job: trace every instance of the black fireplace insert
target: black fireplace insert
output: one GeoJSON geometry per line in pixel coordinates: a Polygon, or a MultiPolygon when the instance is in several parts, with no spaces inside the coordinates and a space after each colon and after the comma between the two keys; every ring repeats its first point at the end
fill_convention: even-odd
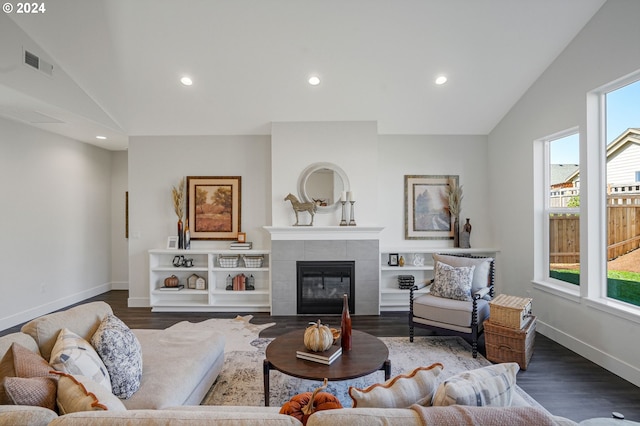
{"type": "Polygon", "coordinates": [[[354,314],[355,300],[355,261],[297,261],[297,314],[341,314],[344,294],[348,295],[350,313],[354,314]]]}

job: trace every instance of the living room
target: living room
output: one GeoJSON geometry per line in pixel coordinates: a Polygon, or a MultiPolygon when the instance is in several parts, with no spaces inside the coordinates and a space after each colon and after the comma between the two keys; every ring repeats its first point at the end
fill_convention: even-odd
{"type": "MultiPolygon", "coordinates": [[[[494,127],[478,134],[387,133],[379,117],[359,114],[344,116],[322,115],[318,120],[300,119],[297,115],[272,117],[264,131],[255,134],[161,133],[128,133],[126,150],[104,149],[9,119],[0,117],[0,143],[4,154],[0,162],[6,204],[2,214],[4,242],[2,252],[5,296],[0,302],[0,330],[113,289],[128,290],[129,307],[149,307],[148,249],[165,248],[167,237],[175,234],[176,219],[171,204],[171,189],[183,176],[242,176],[242,229],[256,247],[269,249],[270,239],[263,226],[290,226],[295,220],[285,194],[295,191],[300,172],[311,163],[325,161],[339,165],[347,174],[356,197],[355,213],[358,226],[381,226],[380,245],[387,247],[451,247],[447,241],[404,240],[404,175],[458,175],[464,188],[463,215],[473,222],[471,245],[498,249],[496,281],[497,292],[533,298],[533,308],[538,319],[538,332],[640,387],[640,346],[631,338],[640,332],[640,315],[637,309],[620,309],[593,296],[599,285],[597,256],[589,246],[582,247],[584,272],[590,278],[577,295],[536,283],[539,249],[535,231],[535,169],[538,165],[533,141],[575,126],[579,127],[585,165],[584,188],[599,178],[587,172],[598,169],[597,160],[588,154],[588,137],[594,125],[588,116],[587,93],[640,70],[638,50],[640,5],[634,0],[598,1],[591,18],[544,69],[528,70],[536,76],[494,127]],[[129,238],[125,238],[125,215],[127,191],[129,238]]],[[[0,17],[2,70],[17,66],[14,53],[22,45],[38,45],[5,14],[0,17]]],[[[37,90],[55,97],[58,91],[22,70],[2,74],[0,81],[8,96],[20,91],[33,98],[37,90]]],[[[338,224],[339,213],[317,216],[317,226],[338,224]]],[[[228,242],[193,241],[193,247],[227,248],[228,242]]],[[[105,121],[95,104],[86,106],[87,115],[105,121]]],[[[83,108],[84,102],[67,100],[69,109],[83,108]]],[[[584,231],[597,229],[597,224],[591,222],[584,231]]],[[[456,105],[449,106],[450,115],[456,113],[456,105]]],[[[84,83],[79,75],[75,90],[84,83]]]]}

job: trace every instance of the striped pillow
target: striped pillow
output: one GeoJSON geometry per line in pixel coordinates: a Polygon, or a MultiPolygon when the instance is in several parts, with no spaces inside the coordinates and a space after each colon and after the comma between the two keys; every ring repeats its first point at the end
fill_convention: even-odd
{"type": "Polygon", "coordinates": [[[498,406],[503,407],[511,405],[516,382],[516,376],[520,366],[516,363],[502,363],[457,374],[445,380],[438,388],[433,400],[433,406],[463,405],[470,406],[498,406]]]}

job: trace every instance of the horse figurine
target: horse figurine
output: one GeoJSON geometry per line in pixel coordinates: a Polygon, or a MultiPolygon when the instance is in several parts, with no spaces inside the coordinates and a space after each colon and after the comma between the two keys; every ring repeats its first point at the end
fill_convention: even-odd
{"type": "Polygon", "coordinates": [[[308,226],[312,226],[313,224],[314,217],[317,207],[315,202],[309,202],[301,203],[293,194],[289,193],[285,198],[284,201],[290,201],[296,216],[296,222],[293,226],[299,226],[298,212],[302,211],[306,211],[310,213],[311,218],[310,222],[308,226]]]}

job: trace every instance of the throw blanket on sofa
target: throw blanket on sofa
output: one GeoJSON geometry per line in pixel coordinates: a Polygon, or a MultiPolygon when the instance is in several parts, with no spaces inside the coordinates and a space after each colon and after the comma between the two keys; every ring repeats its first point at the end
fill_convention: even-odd
{"type": "Polygon", "coordinates": [[[426,407],[414,404],[410,408],[414,410],[420,417],[424,425],[467,425],[471,426],[476,425],[523,425],[552,426],[557,424],[549,414],[544,410],[533,407],[476,407],[456,405],[446,406],[432,406],[426,407]]]}

